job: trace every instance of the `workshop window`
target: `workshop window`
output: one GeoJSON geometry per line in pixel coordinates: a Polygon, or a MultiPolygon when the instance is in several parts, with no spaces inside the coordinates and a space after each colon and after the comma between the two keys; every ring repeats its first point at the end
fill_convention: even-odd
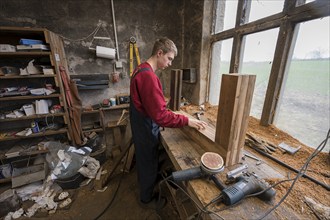
{"type": "Polygon", "coordinates": [[[235,23],[237,11],[237,8],[238,0],[233,0],[229,1],[216,1],[215,4],[215,9],[214,28],[214,34],[222,32],[222,31],[230,29],[235,27],[235,23]]]}
{"type": "Polygon", "coordinates": [[[284,4],[284,0],[259,0],[257,1],[252,1],[251,6],[249,18],[249,22],[251,22],[262,18],[267,17],[274,14],[280,13],[283,9],[284,4]]]}
{"type": "Polygon", "coordinates": [[[245,44],[243,57],[243,61],[240,68],[240,73],[247,74],[256,74],[256,80],[252,102],[250,114],[255,117],[260,119],[264,102],[266,92],[267,88],[275,50],[279,28],[269,30],[245,36],[245,44]]]}
{"type": "Polygon", "coordinates": [[[214,43],[212,49],[212,54],[211,69],[210,80],[209,103],[212,105],[218,105],[219,101],[220,89],[222,74],[226,73],[225,74],[229,73],[229,69],[231,53],[233,39],[227,39],[229,40],[219,41],[214,43]]]}
{"type": "MultiPolygon", "coordinates": [[[[287,79],[283,80],[281,101],[278,105],[278,108],[274,123],[277,127],[289,133],[294,137],[298,139],[305,144],[313,147],[317,147],[319,143],[323,140],[330,126],[330,97],[329,86],[330,80],[329,69],[330,71],[329,56],[330,20],[328,16],[324,18],[301,23],[299,29],[296,42],[294,48],[292,57],[287,68],[287,79]],[[322,29],[322,34],[319,33],[322,29]]],[[[328,144],[324,152],[328,152],[330,144],[328,144]]]]}

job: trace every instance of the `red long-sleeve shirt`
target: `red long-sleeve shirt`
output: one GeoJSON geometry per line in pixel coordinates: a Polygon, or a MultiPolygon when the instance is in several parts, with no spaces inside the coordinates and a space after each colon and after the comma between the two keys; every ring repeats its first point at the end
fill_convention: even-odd
{"type": "Polygon", "coordinates": [[[158,77],[153,71],[151,66],[146,62],[139,65],[140,72],[132,78],[130,88],[130,93],[131,99],[137,111],[144,115],[144,116],[149,117],[157,124],[162,127],[182,127],[188,125],[188,118],[183,115],[176,114],[166,108],[166,102],[162,90],[162,86],[158,77]]]}

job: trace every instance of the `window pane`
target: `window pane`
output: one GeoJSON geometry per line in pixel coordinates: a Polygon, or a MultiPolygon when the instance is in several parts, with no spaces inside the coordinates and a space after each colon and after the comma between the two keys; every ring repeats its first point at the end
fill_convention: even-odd
{"type": "Polygon", "coordinates": [[[278,32],[278,28],[254,34],[247,35],[245,38],[245,46],[244,51],[243,62],[240,69],[240,73],[248,74],[252,74],[256,75],[256,80],[252,102],[250,114],[255,117],[260,119],[261,115],[268,83],[269,78],[277,40],[278,32]]]}
{"type": "Polygon", "coordinates": [[[226,1],[216,1],[216,13],[214,21],[215,21],[214,34],[218,33],[222,31],[230,29],[235,27],[235,25],[237,9],[238,0],[228,0],[226,1]]]}
{"type": "MultiPolygon", "coordinates": [[[[330,78],[329,40],[330,24],[329,17],[321,19],[302,23],[301,22],[291,63],[288,69],[287,79],[283,87],[283,95],[278,107],[275,123],[276,126],[290,134],[304,143],[312,147],[317,147],[325,137],[327,132],[330,127],[330,97],[329,92],[330,78]]],[[[328,152],[330,144],[328,143],[326,149],[328,152]]]]}
{"type": "Polygon", "coordinates": [[[266,17],[271,15],[276,14],[282,11],[284,6],[284,0],[253,0],[251,6],[250,14],[249,18],[249,22],[250,22],[266,17]]]}
{"type": "Polygon", "coordinates": [[[211,67],[210,82],[209,99],[209,103],[212,105],[217,105],[219,104],[219,100],[221,81],[222,74],[226,74],[229,73],[229,68],[233,39],[229,39],[227,40],[221,41],[214,43],[212,50],[211,67]]]}

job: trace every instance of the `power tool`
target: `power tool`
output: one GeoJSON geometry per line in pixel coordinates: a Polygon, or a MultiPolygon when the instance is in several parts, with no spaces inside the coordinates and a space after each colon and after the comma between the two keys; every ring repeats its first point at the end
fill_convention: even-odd
{"type": "Polygon", "coordinates": [[[237,178],[237,182],[234,184],[222,190],[221,194],[222,196],[223,203],[227,205],[232,205],[238,202],[247,196],[253,194],[258,193],[262,193],[256,196],[265,201],[269,201],[273,199],[276,194],[276,192],[274,188],[270,188],[270,186],[268,183],[252,174],[246,173],[237,178]],[[268,189],[267,191],[262,192],[262,191],[268,189]]]}
{"type": "Polygon", "coordinates": [[[224,162],[222,158],[219,154],[211,152],[207,152],[203,154],[201,158],[201,162],[200,166],[194,167],[189,169],[178,171],[172,173],[172,179],[176,182],[184,181],[201,178],[210,176],[218,173],[224,170],[224,162]]]}
{"type": "Polygon", "coordinates": [[[214,175],[224,170],[224,164],[223,160],[221,156],[215,153],[207,152],[202,155],[201,161],[201,165],[196,167],[180,171],[173,172],[171,177],[173,181],[177,182],[182,181],[187,181],[200,178],[209,177],[216,184],[218,188],[222,191],[219,197],[225,205],[232,205],[238,202],[247,196],[252,194],[261,193],[257,197],[265,201],[269,201],[275,196],[276,192],[273,188],[270,188],[270,185],[263,180],[260,179],[253,174],[245,173],[239,176],[235,180],[238,182],[228,187],[224,186],[224,184],[214,175]],[[261,191],[266,190],[263,192],[261,191]]]}

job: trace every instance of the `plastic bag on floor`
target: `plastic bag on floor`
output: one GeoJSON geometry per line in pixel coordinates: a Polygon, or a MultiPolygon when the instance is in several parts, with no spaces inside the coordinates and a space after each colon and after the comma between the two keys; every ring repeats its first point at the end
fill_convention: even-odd
{"type": "Polygon", "coordinates": [[[94,158],[90,157],[91,156],[86,156],[85,159],[86,160],[84,166],[83,166],[77,171],[79,172],[86,177],[91,178],[89,179],[95,178],[98,170],[99,170],[100,166],[100,165],[99,161],[94,158]]]}
{"type": "Polygon", "coordinates": [[[48,163],[50,169],[52,170],[51,179],[60,179],[69,178],[77,174],[79,169],[80,169],[85,162],[85,157],[82,155],[76,153],[69,150],[71,146],[62,144],[57,142],[50,142],[48,143],[49,147],[47,148],[51,151],[46,155],[46,159],[48,163]]]}

